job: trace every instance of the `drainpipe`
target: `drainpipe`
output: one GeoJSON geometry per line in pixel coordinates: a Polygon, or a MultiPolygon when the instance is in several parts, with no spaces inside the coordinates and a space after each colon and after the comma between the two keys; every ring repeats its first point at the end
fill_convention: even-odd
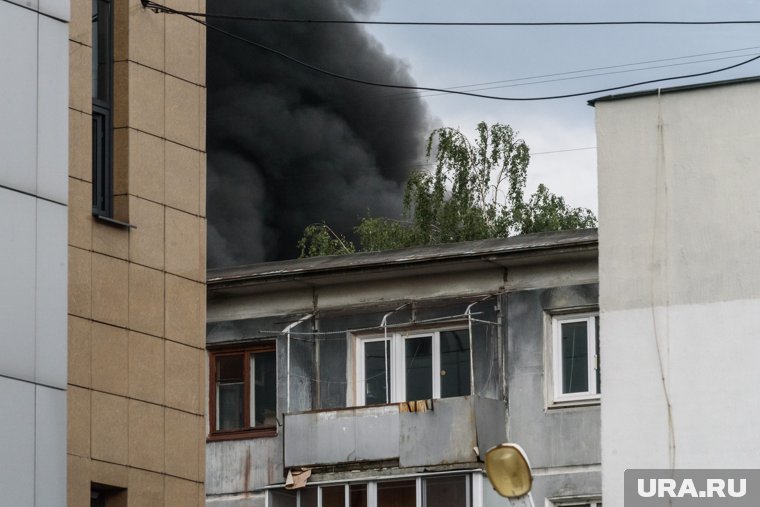
{"type": "Polygon", "coordinates": [[[299,320],[288,325],[282,330],[281,334],[287,334],[287,374],[286,378],[287,384],[286,390],[287,392],[286,413],[290,413],[290,359],[291,355],[290,351],[291,335],[290,333],[291,329],[313,316],[313,314],[308,314],[299,320]]]}
{"type": "Polygon", "coordinates": [[[385,372],[386,405],[390,402],[389,383],[388,361],[387,352],[388,348],[387,331],[387,318],[394,313],[395,313],[396,309],[384,315],[382,319],[381,324],[384,330],[384,339],[383,346],[384,350],[385,372]]]}
{"type": "Polygon", "coordinates": [[[468,318],[469,346],[470,372],[470,395],[475,396],[474,364],[473,344],[472,335],[472,319],[471,310],[474,305],[481,301],[476,301],[467,306],[465,313],[468,318]]]}

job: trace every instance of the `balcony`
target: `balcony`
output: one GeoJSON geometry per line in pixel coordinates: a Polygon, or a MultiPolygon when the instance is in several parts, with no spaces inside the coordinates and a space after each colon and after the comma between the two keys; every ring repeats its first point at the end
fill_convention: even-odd
{"type": "Polygon", "coordinates": [[[398,467],[416,467],[477,462],[476,446],[482,453],[506,439],[506,407],[503,401],[470,396],[407,403],[288,414],[284,416],[284,468],[359,464],[363,462],[398,462],[398,467]]]}

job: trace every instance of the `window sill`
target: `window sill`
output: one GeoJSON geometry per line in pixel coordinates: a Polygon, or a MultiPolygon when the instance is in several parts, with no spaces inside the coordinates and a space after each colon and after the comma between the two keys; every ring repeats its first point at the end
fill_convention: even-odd
{"type": "Polygon", "coordinates": [[[216,432],[212,433],[207,436],[207,442],[231,440],[235,440],[259,438],[269,438],[277,436],[277,428],[272,426],[273,427],[266,427],[256,428],[234,431],[216,432]]]}
{"type": "Polygon", "coordinates": [[[581,407],[597,406],[601,404],[601,396],[597,396],[592,398],[588,398],[565,400],[561,400],[550,402],[545,409],[550,410],[581,407]]]}
{"type": "Polygon", "coordinates": [[[137,228],[135,225],[125,222],[103,215],[93,212],[93,217],[97,220],[110,225],[127,229],[131,228],[135,229],[137,228]]]}

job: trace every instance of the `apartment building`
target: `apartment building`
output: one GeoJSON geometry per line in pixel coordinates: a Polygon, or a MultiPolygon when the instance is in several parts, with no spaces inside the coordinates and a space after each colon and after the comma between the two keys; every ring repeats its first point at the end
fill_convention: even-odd
{"type": "Polygon", "coordinates": [[[757,399],[760,316],[760,271],[756,257],[760,246],[760,206],[756,191],[760,186],[760,131],[758,125],[760,78],[749,78],[617,95],[594,100],[597,125],[600,209],[600,309],[605,338],[602,366],[605,401],[602,407],[602,434],[604,494],[610,505],[622,505],[625,469],[726,469],[755,468],[760,450],[760,410],[757,399]]]}
{"type": "MultiPolygon", "coordinates": [[[[204,504],[205,381],[205,33],[201,26],[185,18],[146,10],[139,0],[71,0],[68,36],[68,154],[68,336],[67,425],[67,474],[68,506],[195,506],[204,504]]],[[[168,6],[189,11],[204,11],[204,0],[167,1],[168,6]]],[[[56,87],[67,81],[60,75],[56,87]]]]}
{"type": "Polygon", "coordinates": [[[491,506],[504,505],[484,476],[483,456],[490,447],[507,440],[525,447],[535,474],[533,497],[538,506],[598,505],[601,500],[599,351],[597,249],[596,230],[540,234],[384,252],[281,261],[208,272],[208,435],[206,471],[207,505],[223,507],[278,506],[322,507],[491,506]]]}
{"type": "Polygon", "coordinates": [[[0,158],[0,349],[0,506],[63,506],[66,498],[66,405],[67,371],[66,356],[67,268],[66,239],[68,211],[67,175],[68,131],[67,41],[69,12],[67,0],[17,1],[0,0],[0,158]]]}

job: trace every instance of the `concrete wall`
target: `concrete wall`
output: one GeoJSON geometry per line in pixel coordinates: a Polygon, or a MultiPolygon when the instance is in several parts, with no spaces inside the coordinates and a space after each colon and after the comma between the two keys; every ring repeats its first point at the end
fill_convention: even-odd
{"type": "Polygon", "coordinates": [[[0,376],[0,505],[24,507],[39,506],[63,507],[66,501],[66,399],[67,353],[66,344],[67,274],[66,241],[68,196],[67,185],[68,133],[67,100],[68,51],[67,46],[69,0],[17,1],[0,0],[0,206],[0,376]]]}
{"type": "Polygon", "coordinates": [[[627,468],[755,468],[760,447],[760,407],[757,403],[757,387],[760,383],[758,327],[760,323],[760,270],[756,261],[760,245],[760,200],[756,197],[760,182],[760,83],[752,82],[596,103],[599,175],[600,301],[603,337],[602,372],[605,399],[602,408],[602,455],[605,504],[623,505],[623,471],[627,468]]]}
{"type": "MultiPolygon", "coordinates": [[[[204,499],[207,361],[205,351],[205,36],[204,28],[182,17],[157,14],[142,7],[140,0],[114,0],[114,52],[113,157],[115,218],[133,225],[132,229],[99,220],[92,216],[92,0],[72,0],[69,37],[70,85],[68,119],[70,127],[69,192],[69,274],[68,505],[89,505],[91,483],[126,489],[127,506],[199,505],[204,499]]],[[[205,10],[205,0],[169,1],[168,6],[192,11],[205,10]]]]}
{"type": "MultiPolygon", "coordinates": [[[[507,376],[509,415],[509,441],[519,443],[525,450],[533,467],[542,471],[548,478],[538,478],[533,496],[538,505],[543,505],[544,498],[568,496],[599,496],[601,492],[599,472],[601,457],[600,440],[600,403],[571,406],[549,406],[546,371],[550,367],[547,340],[551,340],[550,313],[577,308],[587,312],[596,309],[598,298],[598,284],[589,284],[511,292],[505,296],[508,333],[507,376]]],[[[606,338],[603,334],[600,338],[603,344],[606,338]]]]}

